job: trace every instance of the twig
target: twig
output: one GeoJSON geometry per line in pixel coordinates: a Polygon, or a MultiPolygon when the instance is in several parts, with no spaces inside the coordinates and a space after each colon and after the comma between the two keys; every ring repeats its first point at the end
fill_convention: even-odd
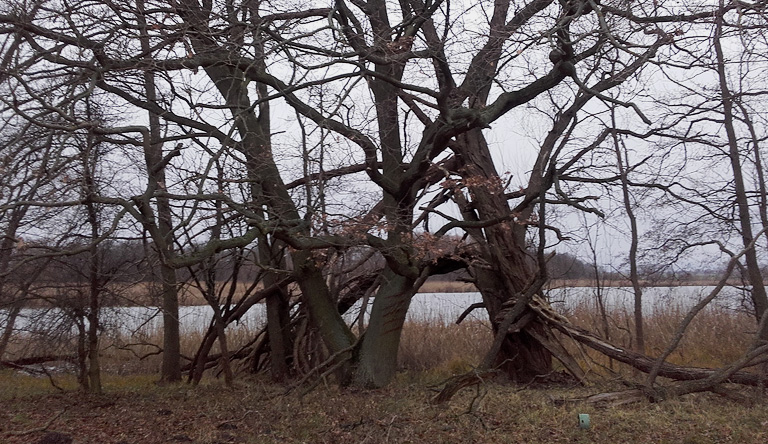
{"type": "Polygon", "coordinates": [[[464,310],[464,312],[460,315],[456,321],[457,325],[461,323],[471,312],[477,309],[480,309],[485,307],[484,303],[474,303],[464,310]]]}
{"type": "MultiPolygon", "coordinates": [[[[284,395],[288,394],[308,381],[312,376],[323,368],[331,363],[341,355],[352,352],[358,345],[360,338],[354,344],[331,355],[323,362],[313,368],[297,382],[285,390],[284,395]]],[[[342,359],[320,375],[318,378],[318,382],[323,378],[339,368],[343,364],[351,358],[349,356],[342,359]]],[[[316,387],[317,383],[313,383],[308,390],[303,391],[302,396],[316,387]]]]}
{"type": "Polygon", "coordinates": [[[65,413],[66,409],[62,409],[52,417],[41,427],[20,431],[10,431],[4,432],[5,435],[10,436],[23,436],[35,433],[47,431],[48,429],[53,423],[56,420],[65,413]]]}
{"type": "Polygon", "coordinates": [[[53,387],[57,389],[61,392],[62,392],[66,391],[56,383],[53,377],[50,372],[46,369],[44,365],[40,365],[41,370],[46,376],[53,387]]]}

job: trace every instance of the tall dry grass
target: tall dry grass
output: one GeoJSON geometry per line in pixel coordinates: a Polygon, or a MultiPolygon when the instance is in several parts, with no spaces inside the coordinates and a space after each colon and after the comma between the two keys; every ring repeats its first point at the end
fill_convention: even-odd
{"type": "Polygon", "coordinates": [[[452,374],[465,372],[478,364],[491,343],[492,335],[489,323],[468,319],[458,325],[441,319],[437,321],[427,320],[411,320],[405,324],[399,350],[399,367],[404,370],[419,372],[430,372],[438,374],[452,374]]]}
{"type": "MultiPolygon", "coordinates": [[[[747,350],[754,338],[756,324],[753,316],[743,311],[717,306],[710,306],[700,312],[686,330],[682,340],[674,352],[668,357],[668,362],[685,366],[719,368],[736,360],[747,350]]],[[[638,351],[634,337],[635,327],[634,314],[628,310],[622,309],[609,310],[606,314],[608,329],[606,333],[603,318],[591,304],[582,303],[570,309],[566,314],[573,323],[594,332],[616,345],[638,351]]],[[[658,357],[668,348],[688,310],[679,304],[655,305],[643,319],[645,346],[644,353],[652,357],[658,357]]],[[[600,374],[608,374],[614,371],[625,376],[634,372],[626,367],[613,362],[601,354],[570,343],[569,348],[573,354],[577,356],[583,365],[600,374]]]]}
{"type": "MultiPolygon", "coordinates": [[[[459,325],[436,314],[425,314],[423,318],[411,318],[405,325],[400,345],[399,366],[405,371],[443,376],[467,371],[480,362],[492,339],[488,322],[469,318],[459,325]]],[[[679,347],[669,358],[670,362],[686,366],[721,367],[737,359],[747,348],[752,340],[755,327],[754,319],[745,312],[714,306],[703,310],[690,326],[679,347]]],[[[123,375],[156,373],[160,366],[159,346],[162,342],[162,331],[158,329],[135,335],[113,333],[101,336],[102,365],[105,373],[123,375]]],[[[585,301],[570,305],[564,314],[574,323],[597,333],[618,346],[634,349],[634,319],[631,312],[623,309],[613,309],[607,313],[608,331],[604,331],[603,320],[591,301],[585,301]]],[[[657,356],[666,349],[686,312],[680,304],[668,303],[655,306],[645,318],[645,354],[657,356]]],[[[77,348],[72,339],[33,337],[15,337],[7,356],[37,354],[71,354],[77,348]]],[[[605,375],[615,372],[630,377],[634,372],[630,369],[611,361],[598,353],[584,349],[566,338],[560,339],[584,367],[596,374],[605,375]]],[[[241,325],[228,328],[228,342],[230,351],[234,351],[254,338],[257,332],[253,326],[241,325]]],[[[192,358],[203,338],[203,332],[193,330],[182,336],[182,355],[192,358]]],[[[211,353],[218,353],[218,342],[211,353]]]]}

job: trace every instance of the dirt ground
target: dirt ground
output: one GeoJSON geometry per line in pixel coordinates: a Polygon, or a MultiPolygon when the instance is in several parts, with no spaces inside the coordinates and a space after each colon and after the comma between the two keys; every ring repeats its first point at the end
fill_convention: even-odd
{"type": "Polygon", "coordinates": [[[601,392],[596,388],[527,388],[495,384],[465,389],[447,405],[433,406],[428,402],[436,390],[422,381],[413,381],[404,376],[389,389],[373,391],[342,390],[331,386],[321,387],[302,397],[295,393],[284,395],[285,388],[254,381],[240,382],[232,389],[214,381],[197,388],[184,385],[161,387],[146,381],[111,380],[105,383],[105,394],[96,396],[69,390],[62,392],[48,386],[46,382],[6,374],[0,380],[0,442],[8,444],[35,444],[51,431],[70,436],[75,444],[236,443],[625,443],[703,443],[730,442],[763,444],[768,442],[768,409],[764,401],[748,391],[746,401],[736,402],[713,395],[696,395],[655,404],[642,403],[610,408],[602,408],[577,402],[562,404],[556,400],[601,392]],[[590,414],[591,428],[582,430],[578,425],[578,413],[590,414]]]}

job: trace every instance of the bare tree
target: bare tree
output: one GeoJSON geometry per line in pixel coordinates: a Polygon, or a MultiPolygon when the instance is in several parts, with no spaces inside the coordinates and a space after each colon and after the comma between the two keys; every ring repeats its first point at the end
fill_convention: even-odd
{"type": "MultiPolygon", "coordinates": [[[[458,10],[447,2],[336,1],[322,8],[264,2],[143,0],[137,6],[121,1],[46,4],[44,18],[28,13],[14,1],[0,12],[0,34],[11,36],[0,57],[16,57],[10,83],[24,103],[8,99],[7,110],[36,125],[55,115],[54,129],[68,134],[85,130],[123,148],[125,157],[141,161],[123,188],[92,195],[86,200],[131,214],[151,240],[159,258],[165,323],[163,381],[180,380],[176,269],[206,267],[205,292],[211,305],[218,275],[213,265],[221,252],[248,248],[258,251],[262,292],[254,292],[248,303],[266,297],[272,370],[276,379],[290,371],[292,344],[287,280],[296,280],[302,310],[322,341],[313,375],[336,374],[341,383],[369,387],[385,386],[395,375],[400,337],[412,297],[430,275],[468,266],[500,343],[490,352],[487,367],[501,367],[512,380],[531,381],[551,373],[553,355],[578,377],[582,374],[553,336],[551,312],[539,291],[546,277],[545,252],[563,232],[546,218],[545,206],[557,205],[600,214],[572,184],[603,183],[634,186],[621,159],[619,177],[586,177],[608,168],[598,154],[611,134],[645,140],[651,125],[653,137],[665,137],[670,127],[650,120],[644,103],[631,93],[649,63],[687,53],[677,42],[686,37],[682,26],[708,28],[714,10],[604,2],[532,0],[519,5],[507,0],[458,10]],[[547,106],[551,127],[536,140],[539,152],[515,190],[504,181],[487,138],[490,126],[508,125],[516,113],[547,106]],[[340,290],[327,279],[336,257],[361,248],[382,259],[378,276],[351,294],[372,297],[371,314],[364,331],[355,333],[340,314],[340,290]],[[125,111],[123,120],[103,122],[75,114],[69,104],[101,94],[125,111]],[[630,129],[603,122],[615,106],[627,109],[630,129]],[[307,144],[317,142],[323,148],[317,171],[310,171],[307,144]],[[462,230],[467,237],[444,248],[436,246],[454,230],[462,230]],[[359,184],[356,189],[333,188],[334,181],[359,184]],[[416,222],[426,229],[416,235],[416,222]]],[[[228,353],[224,327],[243,313],[236,308],[220,311],[193,367],[199,370],[217,337],[225,358],[228,353]]],[[[719,7],[724,14],[752,13],[755,8],[736,2],[719,7]]],[[[57,202],[71,208],[83,202],[57,202]]]]}

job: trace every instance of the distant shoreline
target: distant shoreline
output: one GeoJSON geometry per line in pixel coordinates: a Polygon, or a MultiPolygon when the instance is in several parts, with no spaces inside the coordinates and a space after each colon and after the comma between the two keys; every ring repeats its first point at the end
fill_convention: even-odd
{"type": "MultiPolygon", "coordinates": [[[[457,281],[427,281],[418,292],[423,293],[452,293],[473,292],[478,291],[474,284],[457,281]]],[[[674,280],[669,279],[667,280],[641,280],[639,284],[643,287],[673,287],[696,286],[714,286],[719,283],[713,279],[706,279],[674,280]]],[[[552,279],[545,284],[545,288],[550,289],[573,287],[593,287],[597,286],[594,280],[586,279],[552,279]]],[[[632,287],[632,283],[627,279],[618,279],[616,280],[605,280],[600,282],[600,286],[608,288],[625,287],[632,287]]],[[[728,285],[737,285],[741,284],[738,280],[731,280],[728,285]]]]}

